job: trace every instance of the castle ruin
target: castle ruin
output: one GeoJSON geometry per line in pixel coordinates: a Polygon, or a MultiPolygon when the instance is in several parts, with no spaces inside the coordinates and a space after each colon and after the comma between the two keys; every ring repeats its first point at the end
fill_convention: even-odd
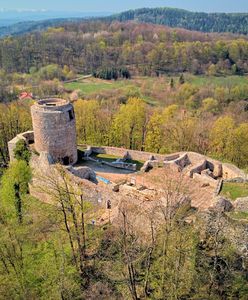
{"type": "MultiPolygon", "coordinates": [[[[215,198],[221,188],[221,181],[239,177],[247,179],[246,173],[232,165],[219,162],[198,153],[190,152],[181,152],[168,155],[150,153],[113,147],[96,147],[84,145],[83,156],[78,160],[78,153],[76,135],[76,122],[73,107],[68,101],[57,98],[38,100],[31,108],[33,130],[18,135],[8,143],[10,161],[14,160],[14,150],[18,141],[22,139],[26,142],[32,153],[30,164],[33,171],[33,179],[30,185],[30,193],[42,201],[50,201],[44,192],[40,193],[36,189],[41,183],[39,178],[55,172],[57,162],[62,166],[72,180],[93,202],[106,207],[106,203],[111,200],[114,208],[118,206],[119,198],[130,197],[131,201],[141,201],[151,203],[158,198],[158,189],[154,184],[154,178],[161,179],[165,173],[174,180],[183,173],[189,190],[193,193],[192,200],[192,205],[200,209],[210,208],[215,202],[215,198]],[[106,154],[118,158],[115,162],[108,163],[96,157],[106,154]],[[140,171],[133,170],[133,161],[140,161],[143,165],[140,171]],[[90,166],[91,162],[97,164],[98,171],[90,166]],[[109,169],[101,173],[98,168],[109,169]],[[122,174],[118,168],[122,168],[126,171],[122,174]],[[97,202],[101,194],[101,205],[97,202]]],[[[148,210],[150,204],[146,204],[148,210]]]]}

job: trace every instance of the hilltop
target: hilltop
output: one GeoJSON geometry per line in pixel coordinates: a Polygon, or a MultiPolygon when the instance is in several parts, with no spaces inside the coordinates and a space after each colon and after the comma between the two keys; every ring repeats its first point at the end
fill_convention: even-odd
{"type": "Polygon", "coordinates": [[[164,7],[166,8],[143,8],[135,10],[130,10],[110,17],[111,20],[126,21],[133,20],[139,22],[151,23],[169,26],[170,27],[176,27],[205,32],[227,32],[243,34],[248,34],[248,13],[214,13],[192,12],[186,10],[164,7]]]}

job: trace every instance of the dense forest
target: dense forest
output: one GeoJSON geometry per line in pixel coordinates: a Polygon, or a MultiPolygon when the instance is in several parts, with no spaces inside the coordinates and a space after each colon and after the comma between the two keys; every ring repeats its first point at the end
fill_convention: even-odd
{"type": "Polygon", "coordinates": [[[134,20],[134,21],[146,23],[151,23],[169,26],[172,27],[177,27],[204,32],[228,32],[244,34],[248,33],[248,13],[210,13],[192,12],[180,9],[168,8],[141,8],[143,9],[131,10],[127,11],[114,16],[109,17],[111,20],[126,21],[134,20]]]}
{"type": "Polygon", "coordinates": [[[80,23],[68,23],[58,28],[51,28],[44,32],[38,32],[18,37],[10,37],[0,40],[0,67],[9,73],[17,72],[28,73],[32,67],[37,69],[49,64],[66,65],[80,73],[91,73],[100,70],[105,67],[119,68],[126,67],[133,74],[149,75],[167,73],[189,72],[196,74],[209,73],[213,75],[224,74],[242,74],[248,71],[247,59],[248,47],[248,42],[246,37],[224,34],[207,34],[179,29],[172,29],[157,25],[113,22],[84,22],[80,23]]]}

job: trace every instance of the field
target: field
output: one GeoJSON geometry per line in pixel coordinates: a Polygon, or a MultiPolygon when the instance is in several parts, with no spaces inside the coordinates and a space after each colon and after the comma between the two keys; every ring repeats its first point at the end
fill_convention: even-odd
{"type": "Polygon", "coordinates": [[[80,82],[74,82],[65,84],[65,87],[70,90],[77,90],[77,89],[81,91],[85,94],[95,94],[95,93],[107,90],[115,89],[119,89],[125,87],[126,87],[126,85],[127,81],[121,80],[123,81],[110,81],[94,79],[92,78],[93,79],[88,79],[84,81],[80,82]]]}
{"type": "Polygon", "coordinates": [[[119,96],[134,97],[138,97],[143,99],[147,103],[151,105],[155,105],[158,103],[150,97],[148,93],[142,91],[142,86],[144,83],[149,85],[149,86],[153,83],[153,79],[146,78],[138,79],[137,78],[130,80],[118,80],[116,81],[112,80],[110,81],[92,78],[78,82],[66,83],[65,88],[70,91],[79,90],[81,98],[93,98],[99,95],[111,98],[114,93],[119,96]]]}
{"type": "MultiPolygon", "coordinates": [[[[78,82],[66,83],[65,87],[67,91],[78,91],[80,98],[89,99],[99,98],[110,99],[118,99],[121,101],[125,101],[130,97],[138,97],[143,99],[147,103],[153,106],[163,106],[167,104],[167,100],[166,99],[170,93],[170,84],[171,78],[173,78],[175,86],[175,92],[177,92],[179,87],[178,85],[179,77],[177,76],[171,77],[167,76],[163,76],[161,77],[134,77],[130,80],[124,80],[110,81],[93,78],[88,78],[78,82]]],[[[213,89],[216,87],[223,87],[228,89],[237,86],[241,86],[248,85],[248,76],[230,76],[224,77],[202,76],[196,76],[184,74],[185,82],[193,85],[198,88],[202,88],[207,87],[213,89]]],[[[172,102],[172,99],[168,100],[172,102]]]]}

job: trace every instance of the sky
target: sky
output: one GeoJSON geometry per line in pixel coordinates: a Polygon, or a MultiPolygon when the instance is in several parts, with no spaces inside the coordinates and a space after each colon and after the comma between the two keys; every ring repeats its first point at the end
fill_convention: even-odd
{"type": "Polygon", "coordinates": [[[164,7],[162,6],[181,8],[193,11],[218,12],[248,12],[248,0],[123,0],[53,0],[0,0],[0,9],[38,10],[43,9],[57,11],[65,11],[98,12],[117,12],[144,7],[164,7]]]}

